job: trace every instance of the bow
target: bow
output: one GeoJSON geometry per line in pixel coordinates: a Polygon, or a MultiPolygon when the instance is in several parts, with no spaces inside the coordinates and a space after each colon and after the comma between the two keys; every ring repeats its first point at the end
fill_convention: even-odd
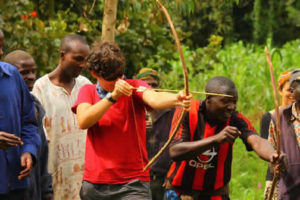
{"type": "MultiPolygon", "coordinates": [[[[280,154],[280,120],[279,107],[278,100],[277,89],[275,79],[274,77],[273,66],[269,51],[267,47],[265,45],[265,52],[269,68],[272,84],[274,100],[275,110],[275,121],[276,125],[275,129],[276,137],[276,151],[278,155],[279,158],[280,154]]],[[[275,186],[277,182],[279,179],[279,174],[276,169],[275,171],[274,169],[274,174],[273,178],[270,192],[268,196],[268,200],[271,200],[274,192],[275,186]]]]}
{"type": "MultiPolygon", "coordinates": [[[[161,8],[165,15],[172,31],[180,57],[182,64],[184,79],[184,89],[185,95],[189,95],[188,78],[188,72],[184,58],[180,42],[178,38],[177,34],[172,21],[166,9],[159,0],[156,1],[159,7],[161,8]]],[[[177,123],[174,127],[174,128],[169,138],[162,148],[159,151],[149,162],[144,168],[143,171],[146,171],[161,155],[167,148],[171,142],[179,128],[187,112],[185,111],[181,111],[181,113],[177,123]]]]}

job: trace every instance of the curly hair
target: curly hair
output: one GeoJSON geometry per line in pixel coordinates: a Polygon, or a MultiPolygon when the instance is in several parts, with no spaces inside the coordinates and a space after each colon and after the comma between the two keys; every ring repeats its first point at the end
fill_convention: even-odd
{"type": "Polygon", "coordinates": [[[117,78],[122,76],[124,74],[125,62],[125,58],[119,46],[114,43],[108,42],[96,42],[93,46],[92,50],[87,59],[87,65],[88,69],[92,71],[97,75],[108,81],[112,81],[117,79],[117,78]]]}

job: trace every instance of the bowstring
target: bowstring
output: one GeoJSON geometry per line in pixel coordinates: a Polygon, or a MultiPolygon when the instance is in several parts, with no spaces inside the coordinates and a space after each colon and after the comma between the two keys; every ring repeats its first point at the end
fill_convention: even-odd
{"type": "Polygon", "coordinates": [[[135,126],[136,131],[135,131],[137,138],[139,151],[141,159],[142,166],[142,170],[144,168],[143,153],[142,155],[141,143],[138,130],[135,111],[133,100],[132,94],[131,97],[131,105],[133,113],[134,120],[135,126]]]}

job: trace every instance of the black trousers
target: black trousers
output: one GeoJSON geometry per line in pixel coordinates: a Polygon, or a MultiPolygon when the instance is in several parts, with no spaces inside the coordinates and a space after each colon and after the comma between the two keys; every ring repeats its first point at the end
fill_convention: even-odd
{"type": "Polygon", "coordinates": [[[165,174],[159,174],[152,171],[150,173],[151,180],[150,185],[152,196],[152,200],[163,200],[165,192],[166,192],[165,188],[162,186],[165,180],[165,174]]]}
{"type": "Polygon", "coordinates": [[[15,190],[8,192],[10,193],[4,194],[0,194],[0,200],[30,200],[28,193],[28,191],[24,189],[18,189],[20,190],[15,190]]]}

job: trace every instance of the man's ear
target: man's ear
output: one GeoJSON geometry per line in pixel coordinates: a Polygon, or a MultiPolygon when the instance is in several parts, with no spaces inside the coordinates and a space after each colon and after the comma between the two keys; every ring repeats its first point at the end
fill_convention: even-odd
{"type": "Polygon", "coordinates": [[[209,96],[207,96],[204,101],[204,102],[206,109],[206,110],[210,108],[211,102],[210,98],[207,97],[209,96]]]}
{"type": "Polygon", "coordinates": [[[205,104],[209,104],[211,102],[210,97],[211,96],[207,95],[204,101],[205,101],[205,104]]]}
{"type": "Polygon", "coordinates": [[[207,95],[206,97],[206,101],[209,102],[211,102],[211,98],[212,96],[211,95],[207,95]]]}

